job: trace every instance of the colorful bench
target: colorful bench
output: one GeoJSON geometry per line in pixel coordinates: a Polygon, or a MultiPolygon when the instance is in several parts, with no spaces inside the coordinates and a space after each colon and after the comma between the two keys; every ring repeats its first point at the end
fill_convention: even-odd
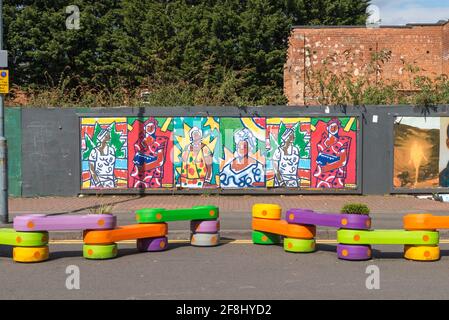
{"type": "MultiPolygon", "coordinates": [[[[170,209],[156,208],[140,209],[135,212],[136,220],[139,224],[149,224],[165,222],[184,221],[190,221],[190,228],[191,234],[190,239],[191,245],[205,247],[215,246],[219,244],[220,238],[219,229],[220,231],[220,223],[218,219],[219,215],[219,208],[215,206],[195,206],[191,208],[170,209]]],[[[142,243],[137,247],[146,247],[142,243]]]]}
{"type": "Polygon", "coordinates": [[[354,214],[347,214],[325,213],[319,213],[312,210],[304,209],[289,209],[286,214],[286,219],[288,223],[308,225],[313,225],[317,226],[338,228],[363,230],[370,229],[371,225],[371,219],[368,215],[354,214]]]}
{"type": "Polygon", "coordinates": [[[85,231],[83,237],[84,244],[83,249],[83,254],[86,259],[109,259],[117,256],[117,242],[125,240],[137,240],[137,246],[140,251],[160,251],[165,249],[167,245],[167,241],[166,237],[167,233],[167,223],[158,223],[156,224],[139,224],[122,226],[112,230],[107,230],[85,231]]]}
{"type": "Polygon", "coordinates": [[[35,232],[43,232],[47,238],[47,243],[43,247],[37,246],[33,248],[23,248],[16,246],[13,251],[13,257],[14,261],[23,262],[37,262],[46,260],[49,256],[48,244],[48,231],[96,230],[115,229],[117,217],[108,214],[70,215],[51,215],[33,214],[31,215],[24,215],[15,217],[13,221],[13,226],[16,231],[24,235],[32,235],[37,233],[35,232]]]}
{"type": "MultiPolygon", "coordinates": [[[[343,229],[368,230],[371,226],[371,219],[368,215],[356,214],[321,213],[306,209],[289,209],[286,214],[286,219],[288,223],[302,225],[310,225],[343,229]]],[[[349,252],[355,252],[351,257],[355,260],[364,260],[371,256],[371,248],[363,246],[358,247],[355,245],[345,249],[344,253],[349,252]]],[[[339,251],[337,246],[337,255],[339,251]]]]}
{"type": "Polygon", "coordinates": [[[13,228],[17,231],[60,231],[83,230],[93,229],[91,230],[115,229],[117,219],[115,216],[107,214],[91,214],[89,215],[59,215],[55,216],[37,215],[24,215],[15,217],[13,223],[13,228]]]}
{"type": "Polygon", "coordinates": [[[283,237],[284,250],[290,252],[303,252],[301,253],[312,252],[315,250],[315,238],[316,230],[315,226],[290,224],[286,221],[281,219],[281,215],[282,211],[280,206],[271,204],[254,204],[252,212],[252,240],[254,244],[269,245],[281,243],[283,237]]]}
{"type": "Polygon", "coordinates": [[[445,229],[449,229],[449,216],[436,216],[429,214],[410,214],[403,217],[403,226],[405,230],[430,230],[445,229]]]}
{"type": "MultiPolygon", "coordinates": [[[[414,230],[427,230],[432,231],[442,229],[449,229],[449,216],[435,216],[431,214],[410,214],[403,217],[403,226],[405,230],[413,231],[414,230]]],[[[404,248],[404,254],[407,259],[425,261],[431,261],[439,259],[440,253],[439,246],[420,246],[422,245],[414,246],[406,245],[404,248]]]]}
{"type": "Polygon", "coordinates": [[[438,247],[439,241],[439,233],[434,231],[417,231],[395,230],[373,230],[369,231],[351,230],[339,230],[337,233],[337,240],[339,243],[337,249],[339,258],[347,260],[362,260],[371,258],[371,249],[370,245],[404,245],[404,258],[412,260],[429,261],[438,260],[440,255],[438,247]],[[366,251],[359,250],[353,246],[365,245],[366,251]]]}
{"type": "Polygon", "coordinates": [[[404,217],[404,230],[370,230],[371,224],[371,219],[368,215],[354,214],[322,213],[307,209],[291,209],[286,212],[286,221],[280,220],[282,210],[280,206],[272,204],[255,204],[253,208],[252,239],[254,244],[279,244],[284,236],[284,250],[291,252],[313,252],[315,247],[315,235],[317,226],[337,228],[337,255],[339,259],[355,261],[372,259],[372,245],[404,245],[404,257],[409,260],[424,261],[434,261],[440,259],[439,240],[439,234],[436,230],[440,228],[449,228],[449,217],[434,216],[429,214],[408,215],[404,217]]]}

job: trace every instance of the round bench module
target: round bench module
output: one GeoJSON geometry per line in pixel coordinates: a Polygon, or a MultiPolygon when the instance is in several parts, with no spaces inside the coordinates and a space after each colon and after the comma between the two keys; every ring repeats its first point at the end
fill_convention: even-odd
{"type": "Polygon", "coordinates": [[[7,245],[19,247],[39,247],[47,245],[49,239],[48,232],[20,232],[13,229],[7,228],[2,228],[0,231],[0,245],[7,245]]]}
{"type": "Polygon", "coordinates": [[[101,245],[92,245],[84,244],[83,247],[83,254],[84,258],[89,259],[96,260],[111,259],[116,257],[118,252],[117,248],[117,244],[113,243],[115,244],[101,245]]]}
{"type": "Polygon", "coordinates": [[[205,221],[197,220],[192,220],[190,224],[191,232],[196,233],[216,233],[220,231],[220,221],[218,220],[203,220],[205,221]]]}
{"type": "Polygon", "coordinates": [[[13,250],[13,259],[15,262],[28,263],[40,262],[48,260],[49,256],[49,250],[48,246],[42,246],[40,247],[14,247],[13,250]]]}
{"type": "Polygon", "coordinates": [[[420,261],[436,261],[440,259],[440,250],[438,246],[404,246],[404,258],[405,258],[409,260],[420,261]]]}
{"type": "Polygon", "coordinates": [[[316,244],[315,239],[302,239],[288,238],[284,238],[284,250],[288,252],[301,253],[307,253],[314,252],[315,250],[316,244]]]}
{"type": "Polygon", "coordinates": [[[372,258],[372,251],[371,246],[367,245],[354,245],[338,244],[337,247],[337,254],[338,258],[343,260],[358,261],[368,260],[372,258]]]}
{"type": "Polygon", "coordinates": [[[204,233],[195,233],[191,234],[191,246],[208,247],[216,246],[219,244],[220,238],[220,234],[218,233],[214,234],[204,233]]]}
{"type": "Polygon", "coordinates": [[[276,204],[254,204],[252,210],[252,217],[255,218],[268,219],[279,220],[281,219],[282,207],[276,204]]]}
{"type": "Polygon", "coordinates": [[[163,251],[167,249],[168,245],[168,241],[167,237],[161,237],[159,238],[150,238],[138,239],[136,243],[137,245],[137,249],[141,252],[152,252],[163,251]]]}
{"type": "Polygon", "coordinates": [[[280,244],[281,242],[281,236],[279,235],[265,232],[257,231],[252,231],[252,238],[253,244],[268,245],[280,244]]]}

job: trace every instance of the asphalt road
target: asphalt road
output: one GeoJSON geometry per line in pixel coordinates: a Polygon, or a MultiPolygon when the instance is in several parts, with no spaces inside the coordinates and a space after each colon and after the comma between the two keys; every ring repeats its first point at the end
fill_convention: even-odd
{"type": "Polygon", "coordinates": [[[133,244],[120,244],[119,257],[113,260],[101,261],[90,261],[82,258],[81,243],[51,245],[51,260],[36,264],[21,264],[12,262],[10,248],[0,246],[0,299],[232,299],[407,299],[449,299],[449,244],[441,244],[442,258],[439,262],[413,262],[402,259],[402,246],[375,246],[374,260],[363,262],[349,262],[337,260],[334,244],[318,244],[318,252],[310,254],[298,254],[286,253],[280,246],[260,246],[238,242],[225,244],[212,248],[193,247],[186,243],[171,244],[168,251],[157,253],[138,253],[133,244]],[[370,290],[366,288],[366,267],[375,264],[380,270],[380,290],[370,290]],[[80,271],[80,290],[70,290],[66,289],[66,268],[70,265],[78,266],[80,271]]]}

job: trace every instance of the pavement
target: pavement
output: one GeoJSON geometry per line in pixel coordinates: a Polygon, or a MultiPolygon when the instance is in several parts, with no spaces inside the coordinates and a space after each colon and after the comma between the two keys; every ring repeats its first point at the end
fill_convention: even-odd
{"type": "MultiPolygon", "coordinates": [[[[134,211],[138,209],[151,207],[166,208],[176,208],[189,207],[197,205],[215,205],[220,208],[221,230],[221,235],[233,239],[250,239],[251,227],[251,208],[254,203],[275,203],[281,205],[284,211],[291,208],[306,208],[321,212],[338,212],[346,203],[365,203],[370,208],[373,228],[382,229],[402,229],[402,216],[412,213],[431,213],[437,215],[449,215],[449,203],[419,199],[413,196],[404,195],[392,196],[345,196],[341,195],[259,196],[203,195],[148,195],[146,196],[94,196],[70,197],[18,198],[9,199],[10,221],[17,215],[35,213],[55,215],[72,214],[86,214],[110,206],[111,212],[118,216],[118,225],[135,224],[134,211]]],[[[169,233],[170,239],[189,239],[189,225],[185,222],[174,222],[169,224],[169,233]]],[[[50,238],[54,240],[81,239],[82,232],[50,232],[50,238]]],[[[336,239],[336,229],[320,228],[317,231],[317,239],[336,239]]],[[[449,238],[449,231],[441,230],[441,238],[449,238]]],[[[11,227],[11,224],[0,226],[1,227],[11,227]]]]}
{"type": "MultiPolygon", "coordinates": [[[[281,246],[252,245],[250,240],[251,220],[251,206],[255,203],[278,203],[284,208],[308,208],[323,212],[338,212],[343,205],[350,202],[365,203],[371,208],[374,228],[401,228],[403,214],[427,212],[438,215],[449,214],[449,204],[407,196],[147,196],[143,197],[127,196],[113,196],[95,197],[54,198],[10,199],[11,218],[19,214],[35,213],[54,214],[86,214],[102,205],[113,204],[112,212],[118,216],[119,225],[134,223],[134,210],[146,207],[158,207],[173,208],[210,204],[219,206],[222,229],[222,243],[216,247],[206,248],[192,247],[188,241],[188,223],[169,223],[169,250],[162,252],[138,253],[132,241],[120,242],[117,259],[98,261],[85,260],[82,256],[82,242],[80,233],[51,233],[50,260],[35,264],[23,264],[12,262],[12,248],[0,245],[0,299],[149,299],[154,300],[177,299],[181,300],[200,299],[246,300],[273,299],[449,299],[448,273],[449,253],[449,240],[443,240],[440,245],[442,260],[434,262],[414,262],[403,259],[403,246],[373,246],[373,260],[361,262],[339,261],[336,256],[335,230],[319,229],[316,252],[308,254],[286,253],[281,246]],[[79,269],[80,289],[70,290],[66,287],[70,275],[69,266],[79,269]],[[370,281],[369,269],[373,266],[378,268],[379,289],[369,289],[366,284],[370,281]]],[[[449,239],[449,234],[441,233],[441,238],[449,239]]]]}
{"type": "MultiPolygon", "coordinates": [[[[235,300],[252,300],[251,304],[258,304],[253,300],[303,299],[449,299],[448,273],[449,255],[449,244],[441,244],[442,260],[435,262],[412,262],[402,258],[402,246],[375,246],[373,260],[361,262],[342,261],[337,259],[334,244],[318,244],[316,253],[304,254],[286,253],[281,246],[260,246],[237,242],[223,244],[217,247],[205,248],[193,247],[186,243],[171,244],[166,252],[138,253],[133,244],[119,244],[119,258],[102,261],[90,261],[82,258],[81,244],[55,244],[50,246],[51,260],[36,264],[19,264],[6,257],[10,253],[0,250],[1,280],[0,299],[83,299],[180,300],[180,306],[192,299],[215,299],[228,300],[232,304],[236,304],[235,300]],[[368,265],[378,267],[379,289],[368,289],[366,282],[371,283],[367,269],[368,265]],[[65,282],[73,283],[69,277],[74,271],[66,273],[69,266],[79,268],[79,289],[69,290],[65,282]]],[[[164,310],[167,314],[176,310],[164,310]]]]}

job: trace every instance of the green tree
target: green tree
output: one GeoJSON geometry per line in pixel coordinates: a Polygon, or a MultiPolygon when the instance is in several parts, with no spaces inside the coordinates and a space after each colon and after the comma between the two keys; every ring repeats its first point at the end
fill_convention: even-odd
{"type": "MultiPolygon", "coordinates": [[[[282,104],[286,102],[283,93],[283,71],[291,26],[295,24],[360,24],[365,22],[365,11],[369,1],[361,0],[167,0],[5,0],[5,42],[10,54],[11,75],[13,83],[23,88],[45,88],[55,86],[66,89],[88,88],[93,91],[126,89],[131,90],[137,87],[172,86],[187,87],[199,98],[188,100],[195,104],[200,103],[203,96],[215,97],[214,104],[233,104],[237,101],[248,104],[282,104]],[[65,26],[66,15],[65,8],[69,5],[77,5],[81,13],[81,30],[68,30],[65,26]]],[[[81,89],[76,95],[82,94],[81,89]]]]}

